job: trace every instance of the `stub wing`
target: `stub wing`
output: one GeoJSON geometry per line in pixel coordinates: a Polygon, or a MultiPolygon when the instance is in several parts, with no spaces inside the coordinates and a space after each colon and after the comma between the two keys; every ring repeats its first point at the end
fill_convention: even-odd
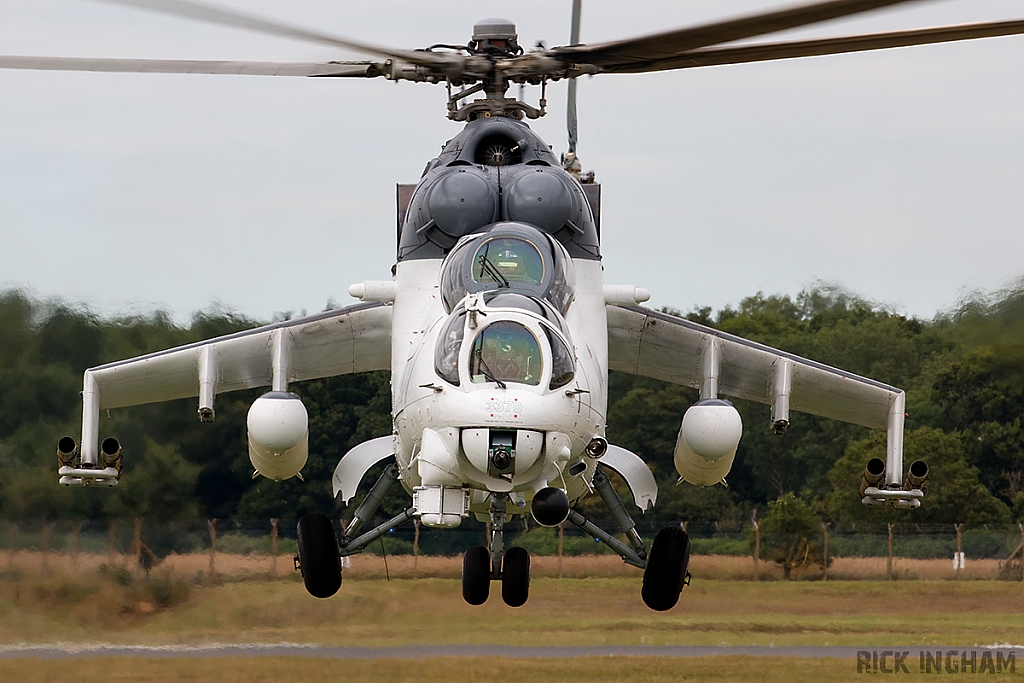
{"type": "Polygon", "coordinates": [[[96,464],[99,410],[198,396],[200,418],[212,421],[215,394],[269,385],[276,390],[284,390],[289,382],[391,368],[391,307],[378,304],[358,304],[109,364],[87,370],[84,377],[82,463],[87,466],[96,464]]]}
{"type": "Polygon", "coordinates": [[[772,428],[780,432],[788,426],[790,409],[888,431],[887,462],[887,484],[902,484],[902,453],[905,395],[900,389],[686,320],[641,307],[608,306],[609,369],[661,380],[698,389],[702,398],[735,397],[767,404],[772,407],[772,428]]]}

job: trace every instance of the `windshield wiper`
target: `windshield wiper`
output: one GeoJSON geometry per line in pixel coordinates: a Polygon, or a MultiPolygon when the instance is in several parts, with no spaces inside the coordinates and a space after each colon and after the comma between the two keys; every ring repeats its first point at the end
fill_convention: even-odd
{"type": "Polygon", "coordinates": [[[495,383],[499,388],[503,389],[507,388],[506,384],[492,373],[484,360],[482,356],[482,348],[477,347],[473,353],[473,358],[477,364],[477,368],[487,381],[495,383]]]}
{"type": "Polygon", "coordinates": [[[503,288],[510,288],[510,282],[490,260],[487,256],[489,249],[489,244],[485,249],[484,253],[480,255],[478,262],[480,266],[480,277],[482,277],[485,273],[497,282],[503,288]]]}

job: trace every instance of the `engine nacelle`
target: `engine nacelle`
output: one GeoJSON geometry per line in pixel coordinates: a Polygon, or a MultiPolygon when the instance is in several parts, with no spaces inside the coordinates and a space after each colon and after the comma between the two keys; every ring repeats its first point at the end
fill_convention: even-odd
{"type": "Polygon", "coordinates": [[[287,392],[268,392],[257,399],[250,408],[247,417],[249,456],[257,474],[279,481],[298,476],[308,457],[308,417],[306,409],[296,394],[287,392]]]}
{"type": "Polygon", "coordinates": [[[696,485],[707,486],[722,482],[731,468],[742,432],[742,421],[738,412],[730,402],[719,399],[704,399],[691,406],[684,415],[675,450],[674,459],[676,468],[683,480],[696,485]]]}

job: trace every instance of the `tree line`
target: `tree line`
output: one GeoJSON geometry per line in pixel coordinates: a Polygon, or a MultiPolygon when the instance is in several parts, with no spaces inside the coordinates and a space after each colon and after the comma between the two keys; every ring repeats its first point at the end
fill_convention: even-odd
{"type": "MultiPolygon", "coordinates": [[[[643,517],[644,523],[742,524],[788,495],[820,520],[839,525],[875,522],[1006,524],[1024,519],[1024,285],[987,297],[979,295],[930,320],[907,317],[834,287],[818,286],[793,297],[756,295],[716,312],[706,307],[673,314],[905,389],[907,393],[905,460],[924,459],[932,466],[925,504],[916,511],[865,509],[856,492],[867,459],[884,455],[884,433],[795,412],[786,435],[770,434],[768,406],[736,400],[745,430],[727,487],[677,486],[672,454],[683,412],[698,398],[695,390],[613,372],[609,380],[608,439],[642,456],[650,464],[660,485],[658,507],[643,517]]],[[[261,323],[228,310],[211,309],[195,313],[188,325],[176,325],[166,312],[108,317],[56,300],[40,300],[18,289],[0,293],[0,500],[0,517],[7,519],[103,519],[139,517],[169,521],[203,518],[295,519],[311,511],[339,514],[331,495],[330,475],[341,456],[361,441],[391,433],[389,373],[377,372],[294,384],[309,412],[310,456],[301,481],[274,482],[253,478],[246,445],[245,418],[249,406],[263,389],[218,395],[216,423],[199,424],[193,399],[114,410],[101,417],[101,435],[117,436],[125,451],[122,485],[112,490],[62,488],[57,484],[55,444],[60,435],[80,435],[82,372],[89,367],[253,327],[261,323]]],[[[385,511],[408,504],[399,490],[386,502],[385,511]]]]}

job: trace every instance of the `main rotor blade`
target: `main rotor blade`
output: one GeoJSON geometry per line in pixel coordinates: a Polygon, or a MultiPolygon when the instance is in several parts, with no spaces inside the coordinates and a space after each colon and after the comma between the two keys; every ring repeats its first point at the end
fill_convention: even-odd
{"type": "Polygon", "coordinates": [[[455,55],[440,55],[434,53],[386,48],[280,23],[272,20],[183,0],[102,0],[106,2],[158,12],[236,28],[240,28],[262,33],[329,45],[385,57],[392,57],[417,65],[441,67],[450,66],[455,55]]]}
{"type": "Polygon", "coordinates": [[[22,56],[0,56],[0,68],[11,69],[102,72],[183,74],[190,73],[309,77],[372,77],[381,75],[380,65],[369,62],[292,63],[237,61],[161,60],[137,59],[75,58],[22,56]]]}
{"type": "Polygon", "coordinates": [[[971,24],[829,38],[728,47],[707,48],[696,50],[674,58],[647,63],[607,69],[610,73],[634,73],[775,60],[848,53],[994,37],[1024,34],[1024,20],[1007,21],[971,24]]]}
{"type": "Polygon", "coordinates": [[[624,40],[590,45],[557,47],[548,52],[552,56],[567,63],[595,65],[604,71],[626,72],[629,65],[639,65],[672,58],[689,51],[798,27],[912,1],[908,0],[830,0],[823,2],[750,16],[624,40]]]}

